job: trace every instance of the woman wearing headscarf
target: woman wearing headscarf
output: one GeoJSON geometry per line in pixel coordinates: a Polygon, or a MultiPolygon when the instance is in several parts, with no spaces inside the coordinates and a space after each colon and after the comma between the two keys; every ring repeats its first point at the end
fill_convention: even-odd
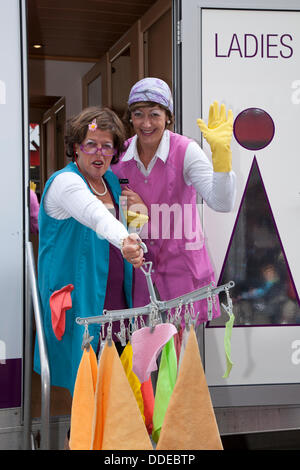
{"type": "MultiPolygon", "coordinates": [[[[235,198],[235,175],[231,167],[231,156],[230,143],[232,135],[233,119],[231,110],[226,114],[225,105],[219,106],[216,101],[211,107],[207,127],[202,120],[198,120],[198,124],[211,147],[212,153],[212,163],[197,143],[190,139],[166,129],[173,121],[173,106],[172,95],[168,85],[163,80],[149,77],[141,80],[132,87],[128,101],[127,119],[135,135],[127,141],[127,148],[113,169],[117,176],[127,182],[123,187],[122,196],[126,196],[128,208],[146,213],[150,218],[140,234],[148,249],[145,261],[152,261],[153,265],[152,278],[161,300],[168,300],[199,288],[215,280],[214,272],[204,241],[196,203],[198,194],[214,211],[227,212],[232,210],[235,198]]],[[[137,270],[135,279],[134,306],[141,306],[149,303],[149,294],[143,273],[137,270]]],[[[198,323],[207,320],[207,301],[200,301],[194,304],[195,313],[199,312],[198,323]]],[[[213,317],[220,315],[218,305],[213,311],[213,317]]]]}

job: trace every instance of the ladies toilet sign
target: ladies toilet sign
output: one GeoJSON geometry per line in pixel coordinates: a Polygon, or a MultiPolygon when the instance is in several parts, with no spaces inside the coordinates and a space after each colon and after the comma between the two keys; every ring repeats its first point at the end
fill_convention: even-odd
{"type": "Polygon", "coordinates": [[[4,341],[0,340],[0,365],[3,364],[5,364],[6,360],[6,346],[4,341]]]}
{"type": "Polygon", "coordinates": [[[245,33],[240,35],[233,33],[231,38],[229,38],[229,42],[224,41],[221,33],[215,32],[215,56],[221,58],[229,58],[235,55],[245,59],[259,58],[274,59],[287,59],[293,56],[293,38],[291,34],[281,34],[263,33],[259,34],[245,33]]]}

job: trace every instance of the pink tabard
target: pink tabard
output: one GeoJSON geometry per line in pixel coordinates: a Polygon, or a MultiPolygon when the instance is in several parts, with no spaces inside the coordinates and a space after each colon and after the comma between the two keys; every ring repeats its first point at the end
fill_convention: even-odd
{"type": "MultiPolygon", "coordinates": [[[[183,175],[183,168],[185,152],[190,140],[183,136],[170,132],[170,149],[168,157],[165,163],[158,158],[149,176],[145,177],[138,168],[135,160],[123,161],[121,156],[119,163],[112,165],[113,172],[121,179],[129,179],[128,187],[139,194],[148,208],[148,214],[151,220],[143,229],[141,235],[148,248],[148,252],[145,257],[147,261],[153,261],[152,280],[158,290],[161,300],[168,300],[199,288],[215,280],[212,266],[205,246],[196,203],[196,190],[185,183],[183,175]]],[[[144,274],[139,270],[135,270],[134,294],[133,299],[135,307],[147,305],[150,301],[149,294],[144,274]]],[[[194,303],[195,313],[200,312],[198,322],[207,321],[207,300],[194,303]]],[[[213,317],[219,316],[219,306],[213,308],[213,317]]]]}

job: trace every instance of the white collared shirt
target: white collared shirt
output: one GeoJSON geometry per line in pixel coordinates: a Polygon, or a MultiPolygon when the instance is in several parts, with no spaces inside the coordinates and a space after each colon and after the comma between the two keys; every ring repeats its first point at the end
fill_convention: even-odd
{"type": "Polygon", "coordinates": [[[137,166],[144,176],[149,176],[158,158],[159,158],[165,163],[168,157],[170,145],[170,136],[169,132],[164,131],[162,138],[154,156],[146,169],[144,165],[140,159],[137,148],[137,135],[134,136],[125,154],[122,159],[122,161],[128,161],[134,158],[137,163],[137,166]]]}

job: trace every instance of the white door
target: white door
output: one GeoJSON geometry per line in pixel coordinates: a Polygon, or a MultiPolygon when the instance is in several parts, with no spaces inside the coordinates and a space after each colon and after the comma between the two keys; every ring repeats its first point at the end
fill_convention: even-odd
{"type": "Polygon", "coordinates": [[[9,2],[1,2],[0,9],[0,41],[2,45],[0,49],[0,119],[1,135],[0,140],[2,169],[0,179],[0,209],[1,221],[0,254],[1,265],[0,274],[0,427],[11,427],[18,417],[17,408],[21,407],[22,386],[23,346],[24,286],[24,233],[26,229],[24,221],[24,178],[23,169],[29,165],[25,159],[28,154],[24,147],[24,133],[28,131],[28,120],[25,114],[24,104],[26,93],[25,73],[22,67],[22,62],[26,64],[26,56],[22,58],[20,17],[20,1],[14,0],[9,2]],[[11,414],[15,418],[10,418],[10,410],[14,410],[11,414]]]}
{"type": "MultiPolygon", "coordinates": [[[[206,327],[204,337],[205,367],[208,383],[215,391],[219,406],[228,404],[228,395],[221,397],[219,391],[228,386],[234,387],[259,385],[266,393],[263,403],[271,403],[273,399],[266,386],[300,383],[300,310],[299,306],[300,278],[300,185],[299,181],[300,167],[299,139],[300,119],[300,12],[296,1],[279,2],[271,1],[253,2],[247,1],[229,2],[192,0],[182,0],[182,133],[201,142],[201,135],[196,123],[197,117],[204,117],[207,123],[209,106],[216,99],[234,112],[234,135],[232,140],[233,168],[237,177],[237,198],[233,212],[225,214],[213,212],[204,203],[203,212],[204,227],[208,247],[219,284],[233,280],[236,285],[233,291],[235,322],[231,340],[233,367],[228,379],[222,378],[226,368],[223,340],[226,314],[206,327]]],[[[203,149],[210,155],[208,144],[203,140],[203,149]]]]}

